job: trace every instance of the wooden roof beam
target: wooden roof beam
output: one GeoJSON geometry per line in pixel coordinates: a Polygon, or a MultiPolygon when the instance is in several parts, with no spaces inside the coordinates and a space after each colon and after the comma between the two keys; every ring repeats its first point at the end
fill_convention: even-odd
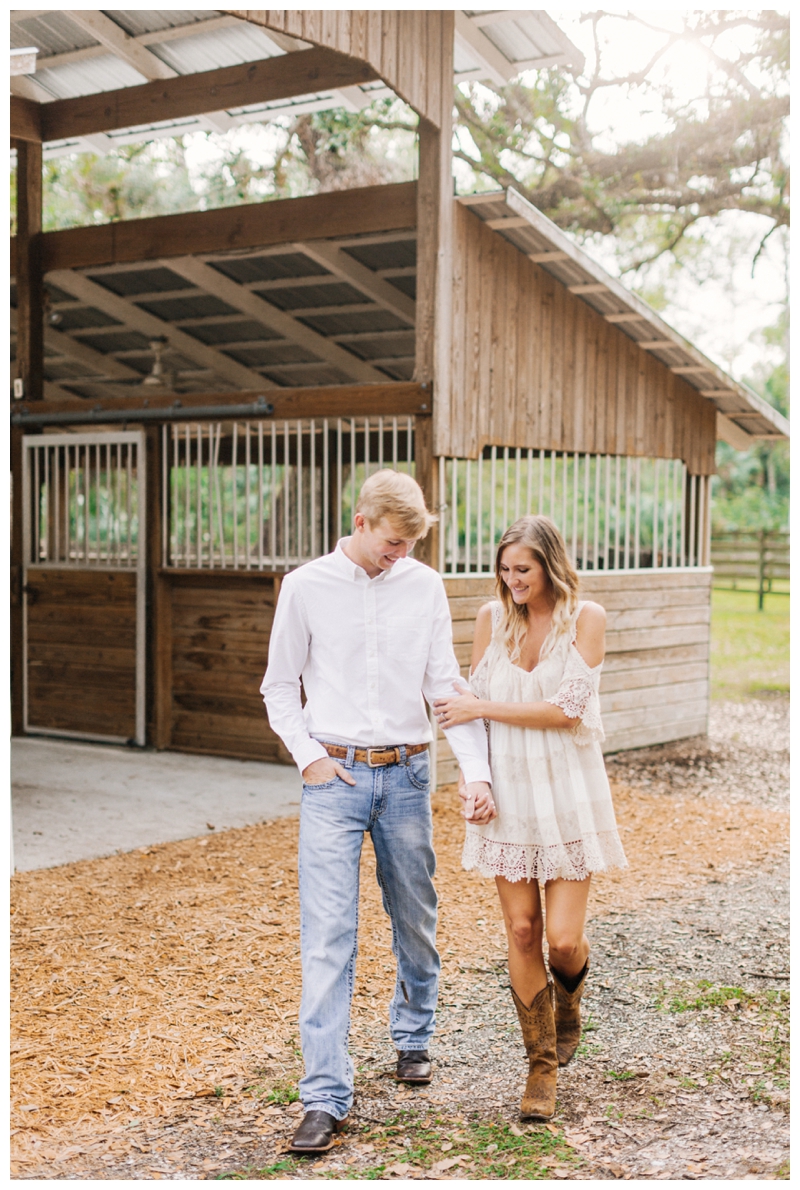
{"type": "Polygon", "coordinates": [[[150,314],[101,286],[84,275],[63,270],[53,270],[49,279],[61,289],[88,304],[104,310],[121,323],[121,328],[138,330],[149,338],[164,337],[171,348],[197,364],[208,368],[221,379],[244,390],[265,389],[272,387],[259,373],[244,366],[197,340],[168,323],[150,314]]]}
{"type": "MultiPolygon", "coordinates": [[[[416,182],[408,182],[324,193],[306,197],[149,218],[43,233],[42,238],[43,270],[84,268],[163,259],[162,257],[227,253],[285,244],[290,251],[292,242],[382,232],[405,231],[416,228],[416,182]]],[[[12,239],[12,269],[16,247],[12,239]]]]}
{"type": "Polygon", "coordinates": [[[151,80],[171,79],[177,77],[177,72],[162,61],[101,11],[89,10],[68,10],[69,19],[85,31],[89,33],[109,51],[135,69],[138,73],[151,80]]]}
{"type": "Polygon", "coordinates": [[[265,327],[313,353],[320,361],[336,366],[357,382],[377,382],[384,378],[374,368],[337,344],[314,331],[289,314],[278,309],[212,267],[192,257],[184,257],[162,262],[168,267],[207,292],[211,293],[255,320],[265,327]]]}
{"type": "Polygon", "coordinates": [[[329,270],[337,277],[348,282],[385,309],[414,324],[416,315],[416,305],[414,300],[348,254],[335,244],[316,242],[312,244],[299,242],[292,245],[299,251],[329,270]]]}
{"type": "Polygon", "coordinates": [[[342,88],[372,81],[379,77],[371,66],[324,48],[315,49],[162,80],[117,90],[55,101],[42,106],[42,135],[45,142],[226,110],[252,104],[342,88]]]}

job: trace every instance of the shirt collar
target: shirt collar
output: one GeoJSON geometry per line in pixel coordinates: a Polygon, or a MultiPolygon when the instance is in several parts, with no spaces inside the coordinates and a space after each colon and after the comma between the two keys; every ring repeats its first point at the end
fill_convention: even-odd
{"type": "Polygon", "coordinates": [[[349,558],[344,549],[344,545],[352,539],[348,537],[343,537],[338,540],[336,547],[331,556],[334,563],[339,571],[349,579],[355,581],[382,582],[388,580],[396,569],[407,560],[399,559],[391,569],[382,572],[371,580],[364,569],[349,558]]]}

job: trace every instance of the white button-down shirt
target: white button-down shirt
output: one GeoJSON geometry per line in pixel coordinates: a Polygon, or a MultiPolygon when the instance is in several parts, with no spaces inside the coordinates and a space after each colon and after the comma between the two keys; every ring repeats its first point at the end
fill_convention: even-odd
{"type": "MultiPolygon", "coordinates": [[[[344,538],[333,552],[303,565],[283,578],[271,634],[267,670],[261,687],[271,727],[281,737],[301,770],[327,754],[319,740],[370,747],[430,742],[432,733],[424,701],[451,696],[460,673],[452,645],[452,626],[446,594],[439,574],[408,556],[372,579],[343,552],[344,538]],[[307,701],[301,705],[300,677],[307,701]]],[[[490,781],[485,725],[479,720],[448,729],[446,734],[467,781],[490,781]]]]}

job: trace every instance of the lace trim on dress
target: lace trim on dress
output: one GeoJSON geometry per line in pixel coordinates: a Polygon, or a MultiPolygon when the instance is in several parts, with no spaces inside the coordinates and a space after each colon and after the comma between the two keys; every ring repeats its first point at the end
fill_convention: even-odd
{"type": "Polygon", "coordinates": [[[549,846],[533,844],[520,844],[497,841],[468,829],[462,856],[462,866],[467,870],[475,869],[485,877],[502,876],[511,882],[519,881],[564,879],[583,880],[592,873],[615,868],[626,868],[628,864],[616,830],[600,832],[577,841],[549,846]]]}
{"type": "Polygon", "coordinates": [[[599,697],[599,681],[602,664],[591,668],[578,651],[573,641],[570,648],[562,680],[555,694],[544,701],[560,707],[566,716],[579,720],[570,731],[575,743],[583,745],[593,742],[602,743],[605,738],[600,712],[599,697]]]}

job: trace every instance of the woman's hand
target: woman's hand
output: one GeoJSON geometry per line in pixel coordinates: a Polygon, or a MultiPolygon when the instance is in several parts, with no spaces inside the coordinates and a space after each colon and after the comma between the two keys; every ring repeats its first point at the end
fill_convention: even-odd
{"type": "Polygon", "coordinates": [[[491,787],[485,782],[464,783],[463,775],[460,771],[459,776],[458,792],[463,804],[462,813],[467,821],[476,825],[485,825],[497,816],[497,810],[492,796],[491,787]]]}
{"type": "Polygon", "coordinates": [[[484,717],[483,704],[471,693],[464,693],[454,681],[454,689],[459,693],[447,699],[439,699],[434,701],[434,708],[438,723],[444,729],[469,722],[484,717]]]}

